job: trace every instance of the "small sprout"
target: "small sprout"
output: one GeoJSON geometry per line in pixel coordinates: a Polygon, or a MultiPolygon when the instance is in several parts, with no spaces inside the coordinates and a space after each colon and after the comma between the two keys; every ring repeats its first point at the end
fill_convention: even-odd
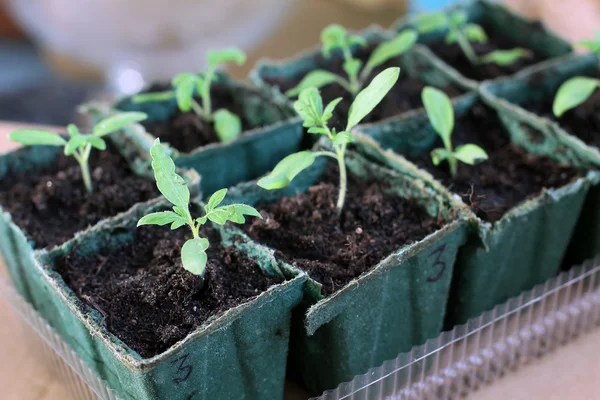
{"type": "Polygon", "coordinates": [[[343,70],[348,74],[348,79],[325,70],[315,70],[306,75],[298,85],[285,93],[289,97],[296,97],[304,90],[308,88],[320,88],[328,84],[337,83],[354,96],[361,90],[372,71],[389,60],[406,52],[416,43],[418,36],[417,32],[413,30],[405,30],[393,39],[382,43],[374,49],[364,66],[361,60],[354,58],[351,51],[352,45],[366,46],[367,42],[363,37],[349,34],[341,25],[331,25],[324,29],[321,35],[323,56],[329,58],[333,49],[341,48],[344,59],[343,70]]]}
{"type": "Polygon", "coordinates": [[[87,134],[82,134],[76,126],[71,124],[66,127],[69,134],[69,139],[65,140],[62,136],[56,133],[44,130],[21,129],[12,132],[8,137],[13,141],[26,145],[41,145],[64,146],[64,154],[68,156],[73,156],[80,165],[82,176],[86,189],[90,194],[94,191],[89,169],[89,159],[92,147],[104,152],[106,148],[106,143],[102,137],[121,129],[130,124],[142,121],[148,118],[146,114],[138,112],[126,112],[114,115],[98,122],[93,128],[91,133],[87,134]]]}
{"type": "Polygon", "coordinates": [[[452,177],[456,177],[457,171],[457,160],[470,165],[477,164],[475,163],[489,159],[487,153],[479,146],[472,144],[459,145],[454,151],[451,140],[452,132],[454,128],[454,113],[451,101],[445,93],[432,87],[425,87],[422,92],[422,99],[429,119],[434,129],[442,139],[445,148],[434,149],[431,153],[432,161],[435,166],[439,165],[441,161],[448,160],[452,177]]]}
{"type": "Polygon", "coordinates": [[[226,195],[227,189],[220,189],[212,195],[204,207],[204,215],[195,219],[191,216],[189,208],[190,198],[190,192],[183,178],[176,173],[174,163],[167,153],[165,148],[160,144],[160,140],[156,139],[150,151],[152,158],[152,165],[158,189],[169,202],[173,204],[173,211],[154,212],[143,217],[139,220],[137,226],[148,225],[157,225],[161,226],[171,224],[171,230],[176,229],[187,224],[191,229],[194,237],[185,242],[181,250],[181,257],[183,268],[195,275],[204,278],[207,260],[206,250],[209,246],[208,239],[199,237],[199,228],[209,220],[223,226],[228,220],[242,225],[245,221],[245,214],[262,218],[259,212],[249,205],[241,204],[233,204],[220,206],[226,195]]]}
{"type": "Polygon", "coordinates": [[[259,180],[257,184],[261,187],[268,190],[279,189],[286,186],[302,171],[312,165],[315,159],[320,156],[326,156],[336,159],[339,167],[340,181],[339,194],[337,204],[338,214],[343,209],[347,187],[347,181],[345,159],[345,153],[347,144],[353,141],[351,130],[380,103],[398,80],[400,69],[396,67],[391,67],[379,73],[367,87],[357,94],[350,108],[346,129],[340,132],[328,127],[328,121],[332,116],[335,108],[342,98],[338,98],[332,101],[324,108],[322,99],[317,88],[313,87],[304,89],[294,104],[295,109],[304,121],[303,125],[312,134],[325,135],[330,141],[335,152],[329,151],[303,151],[287,156],[275,167],[271,173],[259,180]]]}
{"type": "Polygon", "coordinates": [[[416,20],[416,25],[419,32],[424,33],[448,29],[448,32],[445,38],[445,43],[450,44],[457,43],[469,61],[474,65],[481,64],[494,63],[500,66],[507,66],[512,64],[518,60],[530,56],[530,52],[522,48],[517,48],[506,50],[496,50],[479,57],[471,46],[471,42],[486,43],[488,39],[486,32],[480,25],[468,22],[468,17],[465,11],[455,11],[448,14],[442,12],[419,15],[416,20]]]}
{"type": "Polygon", "coordinates": [[[221,142],[229,142],[239,137],[242,131],[242,125],[239,117],[226,109],[222,109],[212,112],[210,93],[211,84],[216,78],[215,74],[218,67],[231,61],[239,65],[244,65],[247,56],[240,50],[233,47],[219,51],[208,51],[208,69],[200,74],[182,73],[174,77],[172,81],[173,90],[160,92],[139,94],[133,97],[134,103],[170,101],[175,98],[179,109],[183,112],[193,111],[203,120],[208,123],[214,123],[214,128],[221,142]],[[201,105],[195,100],[194,95],[200,96],[201,105]]]}
{"type": "Polygon", "coordinates": [[[567,111],[578,106],[583,103],[592,95],[596,88],[600,87],[600,80],[598,79],[586,77],[573,77],[564,82],[557,91],[553,104],[553,112],[556,117],[560,117],[567,111]]]}

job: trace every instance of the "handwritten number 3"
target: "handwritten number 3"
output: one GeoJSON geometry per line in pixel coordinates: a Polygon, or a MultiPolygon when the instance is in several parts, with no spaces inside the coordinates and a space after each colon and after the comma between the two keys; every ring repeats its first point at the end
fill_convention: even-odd
{"type": "Polygon", "coordinates": [[[427,282],[433,283],[439,280],[442,276],[446,268],[446,263],[440,260],[446,248],[446,243],[440,246],[429,255],[430,257],[437,254],[436,260],[433,265],[434,268],[439,266],[439,272],[435,276],[431,276],[427,278],[427,282]]]}
{"type": "Polygon", "coordinates": [[[176,374],[177,376],[172,379],[173,382],[177,384],[184,382],[188,379],[191,374],[193,369],[191,365],[185,365],[187,358],[190,354],[186,354],[181,357],[171,362],[171,365],[173,365],[180,361],[176,374]]]}

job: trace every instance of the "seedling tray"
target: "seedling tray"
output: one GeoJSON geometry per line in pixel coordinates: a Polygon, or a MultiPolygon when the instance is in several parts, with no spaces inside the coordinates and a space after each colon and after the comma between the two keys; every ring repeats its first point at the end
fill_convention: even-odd
{"type": "MultiPolygon", "coordinates": [[[[600,326],[600,255],[580,266],[575,267],[467,322],[395,358],[311,400],[370,399],[398,398],[403,399],[448,399],[461,398],[499,379],[509,371],[513,371],[600,326]]],[[[97,378],[57,334],[16,291],[10,282],[0,276],[0,297],[12,307],[22,323],[23,335],[32,351],[68,390],[74,400],[119,400],[114,391],[104,382],[97,378]]]]}

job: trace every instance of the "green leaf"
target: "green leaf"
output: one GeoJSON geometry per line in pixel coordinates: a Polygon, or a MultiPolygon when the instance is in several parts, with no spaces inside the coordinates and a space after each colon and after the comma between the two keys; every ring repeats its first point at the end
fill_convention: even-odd
{"type": "Polygon", "coordinates": [[[268,190],[279,189],[286,186],[302,171],[312,165],[318,154],[311,151],[302,151],[290,155],[281,160],[273,170],[272,172],[258,181],[256,185],[268,190]]]}
{"type": "Polygon", "coordinates": [[[72,155],[79,147],[84,147],[87,143],[86,137],[82,135],[77,135],[72,137],[71,137],[64,149],[64,154],[68,156],[72,155]]]}
{"type": "Polygon", "coordinates": [[[489,53],[480,58],[481,63],[494,63],[500,66],[507,66],[512,64],[518,60],[527,57],[532,54],[527,50],[522,48],[516,48],[508,50],[496,50],[489,53]]]}
{"type": "Polygon", "coordinates": [[[184,270],[185,269],[192,274],[204,277],[207,261],[207,257],[206,250],[209,246],[209,241],[205,238],[194,238],[185,242],[181,250],[181,257],[184,270]]]}
{"type": "Polygon", "coordinates": [[[320,88],[324,86],[329,84],[339,82],[341,78],[334,74],[330,72],[323,70],[316,70],[307,74],[300,82],[297,86],[285,92],[286,97],[295,97],[299,95],[302,91],[308,88],[320,88]]]}
{"type": "Polygon", "coordinates": [[[321,40],[323,44],[322,52],[325,57],[329,57],[332,49],[346,45],[347,30],[340,25],[336,24],[332,24],[324,29],[321,34],[321,40]]]}
{"type": "Polygon", "coordinates": [[[143,217],[138,221],[137,226],[148,225],[157,225],[162,226],[183,220],[183,223],[187,222],[182,217],[174,212],[170,211],[162,211],[160,212],[155,212],[147,215],[143,217]]]}
{"type": "Polygon", "coordinates": [[[358,35],[352,35],[347,37],[347,42],[349,46],[352,46],[357,45],[361,47],[365,47],[368,43],[366,39],[358,35]]]}
{"type": "Polygon", "coordinates": [[[454,126],[454,113],[451,101],[445,93],[438,89],[428,86],[423,89],[422,94],[422,100],[426,110],[429,119],[435,131],[439,134],[443,141],[445,146],[448,148],[450,143],[450,139],[454,126]]]}
{"type": "Polygon", "coordinates": [[[128,125],[142,121],[148,118],[146,113],[140,112],[124,112],[112,116],[102,120],[95,125],[93,129],[93,134],[96,136],[103,136],[121,129],[128,125]]]}
{"type": "Polygon", "coordinates": [[[244,215],[248,215],[258,217],[262,219],[262,217],[258,211],[252,207],[247,205],[241,204],[232,204],[215,209],[211,212],[207,214],[208,219],[215,223],[222,225],[229,221],[241,224],[245,223],[245,219],[244,215]]]}
{"type": "Polygon", "coordinates": [[[447,34],[444,39],[444,42],[447,44],[451,44],[456,43],[458,39],[459,33],[457,30],[450,30],[447,34]]]}
{"type": "Polygon", "coordinates": [[[302,90],[298,99],[294,104],[294,108],[299,115],[300,115],[304,122],[303,127],[309,127],[321,125],[321,118],[323,114],[323,108],[322,99],[317,89],[313,87],[302,90]]]}
{"type": "Polygon", "coordinates": [[[418,31],[423,33],[427,33],[435,31],[442,30],[447,28],[449,23],[447,15],[443,12],[435,12],[437,13],[422,14],[418,15],[415,20],[415,24],[418,31]]]}
{"type": "Polygon", "coordinates": [[[344,62],[343,67],[344,71],[346,72],[349,77],[356,77],[358,74],[362,65],[362,61],[358,59],[349,59],[344,62]]]}
{"type": "Polygon", "coordinates": [[[418,38],[418,33],[414,30],[410,29],[404,31],[393,39],[379,45],[371,54],[365,68],[370,71],[375,68],[391,59],[404,53],[414,46],[418,38]]]}
{"type": "Polygon", "coordinates": [[[468,16],[466,12],[461,10],[459,10],[451,13],[450,12],[449,18],[450,24],[454,27],[459,27],[465,24],[468,20],[468,16]]]}
{"type": "Polygon", "coordinates": [[[169,101],[175,98],[177,94],[172,89],[168,91],[157,92],[149,93],[144,93],[133,96],[132,100],[135,104],[147,102],[160,102],[169,101]]]}
{"type": "Polygon", "coordinates": [[[439,149],[434,149],[431,153],[432,161],[435,166],[438,166],[440,163],[442,161],[450,158],[450,153],[446,149],[438,148],[439,149]]]}
{"type": "Polygon", "coordinates": [[[93,136],[89,136],[86,138],[88,143],[89,143],[95,148],[101,151],[105,151],[107,146],[105,140],[100,137],[93,136]]]}
{"type": "Polygon", "coordinates": [[[174,212],[181,216],[185,218],[187,218],[188,214],[189,214],[189,210],[186,204],[186,207],[182,207],[174,205],[173,208],[174,212]]]}
{"type": "Polygon", "coordinates": [[[462,30],[463,33],[470,42],[474,42],[483,43],[487,42],[488,38],[484,30],[480,25],[472,23],[468,23],[462,30]]]}
{"type": "Polygon", "coordinates": [[[165,148],[160,144],[160,140],[157,138],[150,150],[152,158],[152,165],[158,189],[169,202],[184,209],[188,207],[190,196],[189,190],[184,179],[175,172],[175,165],[173,161],[167,153],[165,148]]]}
{"type": "Polygon", "coordinates": [[[172,223],[170,228],[171,230],[175,230],[186,224],[187,222],[185,218],[181,218],[177,220],[176,220],[172,223]]]}
{"type": "Polygon", "coordinates": [[[354,139],[350,132],[342,131],[337,134],[334,139],[333,142],[334,145],[339,146],[343,144],[349,143],[353,142],[354,139]]]}
{"type": "Polygon", "coordinates": [[[190,73],[182,73],[175,77],[172,82],[175,89],[176,96],[178,107],[182,112],[186,112],[190,111],[197,79],[199,78],[195,75],[190,73]]]}
{"type": "Polygon", "coordinates": [[[213,114],[215,130],[221,142],[226,143],[230,142],[236,139],[241,135],[242,127],[241,119],[235,114],[226,109],[220,109],[213,114]]]}
{"type": "Polygon", "coordinates": [[[243,65],[246,61],[246,54],[241,50],[232,46],[231,48],[227,48],[217,51],[209,51],[207,56],[209,68],[213,69],[222,64],[233,62],[238,65],[243,65]]]}
{"type": "Polygon", "coordinates": [[[584,47],[590,50],[595,53],[599,54],[600,52],[600,42],[597,38],[596,40],[584,40],[577,43],[576,44],[580,46],[584,47]]]}
{"type": "Polygon", "coordinates": [[[74,136],[78,135],[80,134],[79,130],[76,125],[72,124],[69,124],[67,127],[67,131],[71,137],[74,136]]]}
{"type": "Polygon", "coordinates": [[[24,129],[20,129],[14,131],[10,133],[9,137],[12,141],[20,143],[24,145],[47,145],[62,146],[67,143],[61,136],[56,133],[51,132],[42,130],[24,129]]]}
{"type": "Polygon", "coordinates": [[[216,207],[222,202],[226,195],[228,190],[226,188],[217,191],[210,197],[205,209],[207,213],[214,209],[216,207]]]}
{"type": "Polygon", "coordinates": [[[553,103],[553,112],[555,116],[560,117],[567,111],[581,104],[586,101],[600,84],[600,80],[586,77],[574,77],[563,83],[558,90],[553,103]]]}
{"type": "Polygon", "coordinates": [[[388,93],[398,80],[400,68],[396,67],[391,67],[383,71],[376,76],[367,87],[358,93],[349,110],[348,122],[345,130],[349,131],[355,126],[368,114],[375,108],[388,93]]]}
{"type": "Polygon", "coordinates": [[[336,107],[343,99],[342,96],[331,101],[325,108],[322,114],[321,120],[325,125],[329,119],[333,116],[333,113],[336,107]]]}
{"type": "Polygon", "coordinates": [[[321,127],[310,127],[307,132],[310,134],[323,134],[325,135],[329,133],[329,131],[327,128],[321,127]]]}
{"type": "Polygon", "coordinates": [[[466,164],[470,165],[474,165],[477,163],[488,159],[488,156],[484,149],[474,144],[466,144],[457,147],[454,153],[454,157],[466,164]]]}

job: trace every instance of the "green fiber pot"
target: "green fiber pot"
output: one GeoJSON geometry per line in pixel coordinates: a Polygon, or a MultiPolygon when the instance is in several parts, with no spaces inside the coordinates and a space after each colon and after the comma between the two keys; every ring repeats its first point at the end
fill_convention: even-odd
{"type": "MultiPolygon", "coordinates": [[[[183,153],[172,147],[168,147],[176,166],[196,170],[202,177],[201,188],[204,193],[212,193],[219,189],[258,177],[271,169],[284,157],[300,149],[303,135],[302,123],[290,106],[274,103],[258,90],[220,74],[219,81],[231,90],[234,101],[240,104],[244,111],[244,116],[254,128],[245,132],[235,141],[228,143],[214,143],[199,147],[188,153],[183,153]]],[[[177,110],[176,100],[168,102],[152,102],[137,104],[132,101],[132,97],[125,97],[108,107],[89,107],[87,111],[92,111],[98,118],[102,118],[116,111],[142,111],[149,115],[149,121],[159,121],[169,119],[177,110]]],[[[121,140],[133,143],[142,152],[148,153],[155,139],[151,132],[147,132],[139,125],[137,129],[129,129],[121,140]]]]}
{"type": "MultiPolygon", "coordinates": [[[[553,98],[561,84],[568,79],[575,76],[596,76],[600,69],[598,59],[595,54],[586,54],[566,57],[544,63],[526,73],[517,75],[514,80],[483,85],[481,91],[484,100],[497,103],[500,117],[507,126],[513,126],[511,131],[520,133],[514,136],[516,140],[526,140],[533,144],[529,145],[533,151],[552,153],[563,161],[571,160],[581,166],[594,170],[600,169],[600,149],[587,144],[561,127],[561,122],[536,115],[520,106],[526,104],[546,102],[548,98],[553,98]]],[[[578,264],[600,253],[600,181],[596,179],[588,194],[584,207],[565,260],[565,267],[578,264]]]]}
{"type": "Polygon", "coordinates": [[[276,274],[287,279],[246,302],[210,318],[207,322],[164,352],[150,358],[143,358],[108,330],[99,311],[85,305],[65,283],[54,267],[57,258],[74,251],[83,255],[118,247],[133,240],[138,219],[152,210],[165,209],[166,203],[161,198],[150,203],[136,206],[128,212],[95,227],[65,244],[48,251],[41,251],[36,255],[39,261],[31,283],[34,304],[39,312],[57,331],[98,377],[106,381],[121,399],[151,400],[158,399],[180,400],[197,399],[282,399],[290,329],[291,311],[302,299],[302,288],[306,275],[275,261],[269,253],[248,242],[230,239],[224,227],[221,231],[224,247],[236,246],[258,263],[265,273],[276,274]]]}
{"type": "MultiPolygon", "coordinates": [[[[14,223],[10,214],[0,206],[0,254],[4,260],[6,267],[19,294],[30,302],[32,293],[29,284],[31,276],[36,274],[37,268],[34,256],[36,245],[21,228],[14,223]]],[[[64,149],[54,146],[30,146],[20,148],[14,151],[0,155],[0,179],[14,171],[29,171],[33,174],[54,164],[64,149]]],[[[150,180],[154,180],[149,162],[143,159],[138,152],[130,146],[118,146],[122,156],[126,158],[133,172],[150,180]]],[[[198,194],[200,177],[195,171],[180,170],[180,174],[184,176],[194,192],[198,194]]],[[[112,142],[121,133],[116,133],[109,136],[112,142]]],[[[104,219],[96,224],[100,226],[104,224],[104,219]]]]}
{"type": "MultiPolygon", "coordinates": [[[[444,215],[453,221],[416,243],[405,245],[399,244],[398,249],[378,264],[331,295],[324,298],[319,283],[311,279],[305,283],[305,303],[294,312],[292,337],[290,347],[290,365],[304,385],[315,393],[332,388],[405,351],[439,334],[444,320],[453,267],[458,248],[466,241],[466,222],[461,218],[451,218],[451,203],[443,200],[420,181],[377,166],[356,153],[350,152],[347,156],[348,172],[364,178],[384,180],[390,183],[390,192],[408,198],[414,198],[432,216],[444,215]]],[[[318,159],[312,166],[295,178],[291,187],[277,191],[266,191],[251,183],[240,185],[230,190],[230,202],[236,198],[250,204],[274,201],[282,197],[305,191],[318,181],[326,166],[325,159],[318,159]]]]}
{"type": "MultiPolygon", "coordinates": [[[[278,86],[270,84],[269,81],[276,79],[293,79],[304,76],[319,67],[319,60],[321,56],[321,45],[310,50],[297,54],[291,58],[281,61],[266,59],[260,60],[257,65],[250,73],[250,81],[258,87],[279,104],[292,104],[293,100],[284,95],[278,86]]],[[[411,77],[419,79],[428,85],[443,88],[454,82],[454,79],[443,71],[439,69],[440,61],[429,52],[425,54],[422,50],[414,51],[423,46],[416,46],[394,60],[401,69],[401,74],[407,74],[411,77]]],[[[359,36],[363,37],[369,45],[376,45],[394,39],[394,35],[376,26],[372,26],[367,29],[359,32],[359,36]]],[[[341,52],[336,49],[327,64],[332,65],[342,57],[341,52]]],[[[351,51],[355,53],[359,48],[355,45],[351,51]]]]}
{"type": "MultiPolygon", "coordinates": [[[[462,5],[451,7],[447,11],[463,10],[467,13],[469,22],[489,26],[495,31],[527,48],[532,50],[548,59],[563,56],[572,52],[572,46],[563,39],[547,29],[537,21],[533,22],[512,12],[503,6],[492,1],[474,0],[462,5]]],[[[477,89],[480,82],[465,77],[455,69],[435,56],[436,67],[444,71],[451,80],[458,85],[471,90],[477,89]]],[[[447,30],[420,35],[419,42],[425,45],[432,42],[441,40],[445,37],[447,30]]],[[[399,19],[391,29],[397,32],[413,27],[411,17],[399,19]]],[[[422,48],[419,50],[425,54],[433,54],[428,48],[422,48]]],[[[528,67],[521,71],[525,71],[533,67],[528,67]]]]}
{"type": "MultiPolygon", "coordinates": [[[[561,188],[544,190],[541,194],[512,208],[498,221],[493,224],[479,220],[472,212],[469,221],[477,221],[472,228],[473,234],[467,243],[459,252],[448,310],[448,322],[450,326],[462,323],[475,316],[555,275],[559,269],[589,189],[598,177],[596,173],[592,172],[561,188]]],[[[399,118],[384,131],[378,126],[364,126],[361,131],[388,148],[399,153],[415,156],[431,151],[437,137],[425,113],[416,113],[410,118],[399,118]],[[428,143],[430,147],[425,149],[422,143],[428,143]]],[[[467,95],[455,100],[453,104],[457,120],[478,100],[476,95],[467,95]]],[[[422,171],[429,185],[446,197],[462,202],[457,194],[453,194],[427,172],[422,171]]],[[[389,166],[406,173],[411,173],[406,164],[414,166],[401,156],[390,156],[385,161],[389,166]]],[[[511,139],[531,151],[527,140],[514,140],[520,134],[515,131],[510,133],[511,139]]],[[[501,106],[493,102],[488,104],[498,112],[501,106]]],[[[570,165],[577,165],[574,159],[570,165]]]]}

